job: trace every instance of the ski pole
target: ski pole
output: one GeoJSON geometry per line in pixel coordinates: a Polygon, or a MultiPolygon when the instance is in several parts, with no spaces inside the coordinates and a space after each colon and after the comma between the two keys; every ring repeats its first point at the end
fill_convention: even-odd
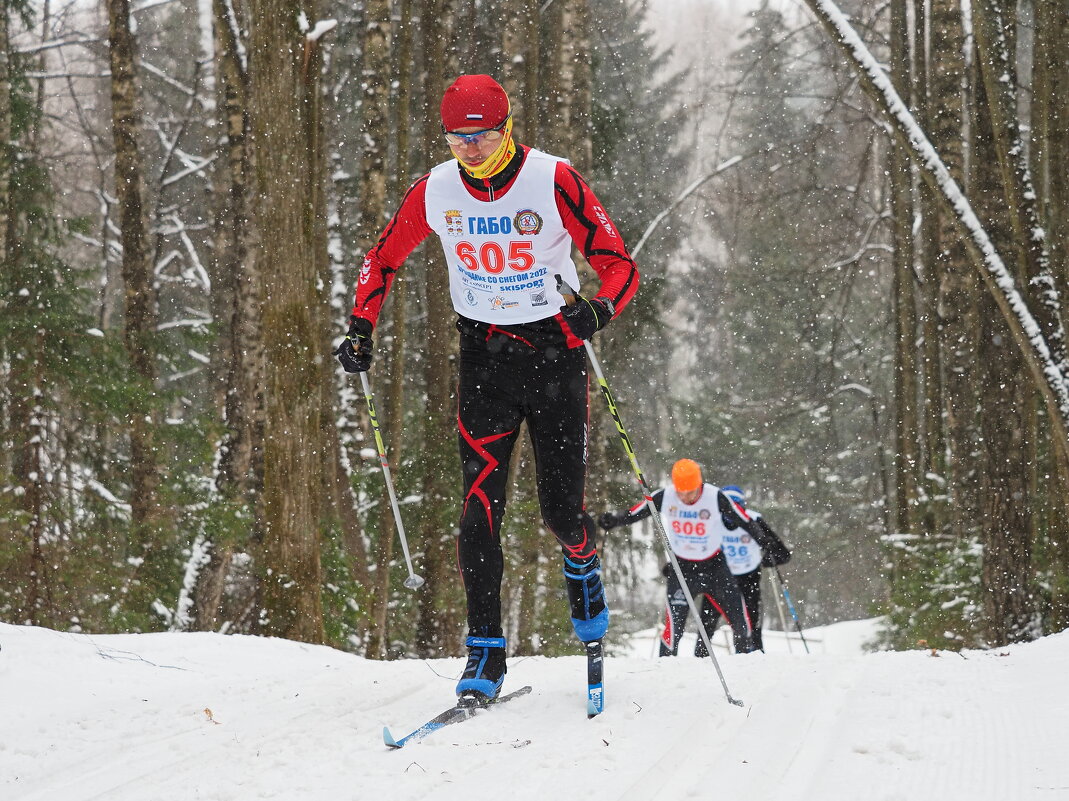
{"type": "MultiPolygon", "coordinates": [[[[699,611],[676,558],[659,512],[652,499],[652,494],[641,469],[611,392],[591,343],[584,339],[584,347],[625,451],[644,496],[645,502],[661,541],[688,603],[690,611],[696,623],[698,632],[704,642],[721,684],[728,702],[741,707],[744,701],[735,698],[731,695],[708,634],[701,620],[699,611]]],[[[562,292],[566,302],[571,298],[571,303],[575,303],[575,292],[557,275],[558,290],[562,292]]]]}
{"type": "MultiPolygon", "coordinates": [[[[793,648],[791,642],[785,615],[784,610],[784,605],[782,597],[779,593],[773,592],[772,596],[774,599],[781,625],[781,631],[783,632],[789,653],[793,653],[793,648]]],[[[768,580],[771,585],[775,583],[770,577],[768,580]]]]}
{"type": "Polygon", "coordinates": [[[783,596],[792,617],[793,617],[797,629],[807,654],[810,653],[800,622],[799,617],[792,602],[785,582],[777,564],[775,567],[775,572],[780,584],[783,596]]]}
{"type": "Polygon", "coordinates": [[[377,417],[374,403],[366,371],[360,371],[360,376],[363,389],[373,430],[380,462],[404,556],[409,574],[403,583],[405,587],[414,590],[424,585],[424,579],[414,572],[407,541],[401,518],[390,471],[377,417]]]}

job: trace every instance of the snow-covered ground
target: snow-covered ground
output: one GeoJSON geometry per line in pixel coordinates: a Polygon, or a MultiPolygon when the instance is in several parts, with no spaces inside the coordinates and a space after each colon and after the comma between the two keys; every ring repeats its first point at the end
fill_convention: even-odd
{"type": "Polygon", "coordinates": [[[512,659],[505,689],[531,684],[533,693],[393,752],[383,747],[382,726],[401,736],[450,704],[461,660],[373,662],[330,649],[271,639],[203,634],[89,636],[0,624],[0,794],[2,801],[151,801],[284,799],[306,801],[425,801],[655,799],[743,799],[747,801],[927,801],[1052,801],[1069,798],[1066,731],[1069,726],[1069,631],[1029,644],[980,653],[863,653],[859,645],[873,634],[868,621],[809,630],[812,654],[769,631],[768,653],[719,657],[730,691],[746,705],[729,706],[710,660],[652,658],[652,637],[637,641],[631,656],[606,659],[606,713],[590,721],[585,716],[584,660],[580,657],[512,659]]]}

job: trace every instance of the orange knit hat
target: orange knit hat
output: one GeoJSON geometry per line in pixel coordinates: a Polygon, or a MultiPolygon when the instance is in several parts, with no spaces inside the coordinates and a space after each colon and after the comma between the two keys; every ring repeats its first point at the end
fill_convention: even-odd
{"type": "Polygon", "coordinates": [[[703,482],[701,470],[698,464],[692,460],[683,458],[677,461],[672,468],[672,481],[677,492],[690,492],[702,486],[703,482]]]}

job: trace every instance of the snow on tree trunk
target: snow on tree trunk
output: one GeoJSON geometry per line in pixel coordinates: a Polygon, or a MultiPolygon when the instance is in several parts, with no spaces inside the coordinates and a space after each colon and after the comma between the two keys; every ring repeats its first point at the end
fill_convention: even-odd
{"type": "Polygon", "coordinates": [[[891,125],[898,142],[907,149],[918,165],[923,178],[932,188],[946,212],[951,215],[972,259],[1008,323],[1012,336],[1029,367],[1031,375],[1049,408],[1056,448],[1069,455],[1069,387],[1036,321],[1018,290],[1014,280],[966,198],[876,60],[836,5],[829,0],[805,0],[808,6],[853,65],[862,87],[891,125]]]}
{"type": "Polygon", "coordinates": [[[978,62],[991,109],[997,162],[1001,172],[1004,197],[1013,231],[1018,260],[1023,267],[1023,280],[1030,289],[1029,296],[1036,300],[1031,304],[1055,362],[1064,376],[1069,368],[1058,290],[1053,279],[1046,243],[1046,233],[1037,209],[1037,197],[1021,135],[1022,124],[1017,109],[1017,84],[1014,51],[1008,40],[1007,27],[1015,24],[1002,0],[978,0],[974,16],[978,62]]]}

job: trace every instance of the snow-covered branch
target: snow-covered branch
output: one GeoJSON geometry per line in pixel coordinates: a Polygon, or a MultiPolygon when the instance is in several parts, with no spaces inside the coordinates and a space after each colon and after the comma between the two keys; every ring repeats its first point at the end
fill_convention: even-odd
{"type": "Polygon", "coordinates": [[[969,253],[1002,312],[1048,406],[1057,434],[1055,438],[1064,454],[1069,458],[1069,385],[1055,360],[1040,328],[1016,286],[1012,276],[972,208],[924,132],[900,97],[884,71],[847,19],[831,0],[806,0],[807,5],[828,31],[854,67],[862,88],[891,122],[896,141],[908,152],[949,219],[953,222],[969,253]]]}
{"type": "Polygon", "coordinates": [[[637,257],[651,235],[659,226],[676,208],[699,188],[710,179],[742,161],[743,157],[737,155],[719,164],[713,171],[697,179],[687,186],[673,202],[659,213],[651,222],[636,245],[631,252],[632,257],[637,257]]]}

